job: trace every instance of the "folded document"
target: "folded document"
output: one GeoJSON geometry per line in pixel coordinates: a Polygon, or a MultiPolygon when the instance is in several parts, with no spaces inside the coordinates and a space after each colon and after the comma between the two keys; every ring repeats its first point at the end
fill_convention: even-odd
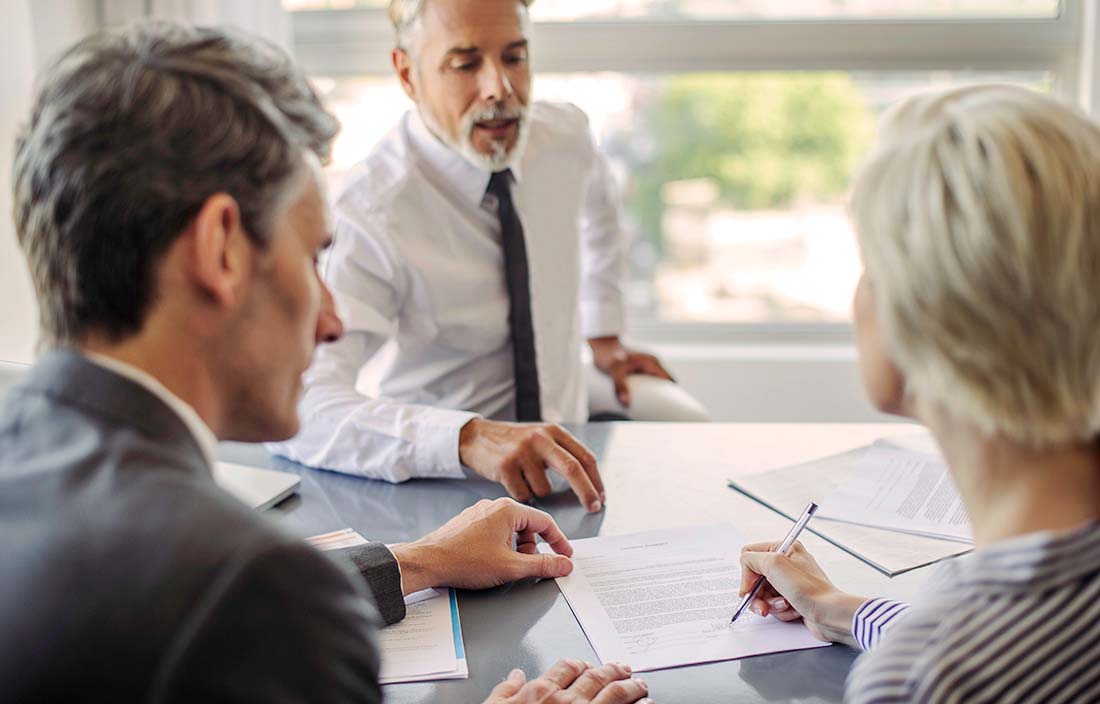
{"type": "MultiPolygon", "coordinates": [[[[380,631],[381,663],[380,684],[468,678],[469,674],[464,648],[456,594],[453,589],[427,589],[405,597],[406,614],[405,619],[380,631]]],[[[368,542],[351,528],[306,539],[318,549],[325,550],[352,547],[368,542]]]]}
{"type": "Polygon", "coordinates": [[[965,540],[970,528],[945,467],[927,434],[879,441],[875,444],[809,462],[730,480],[729,486],[794,521],[809,500],[822,504],[822,515],[835,520],[813,521],[807,529],[888,575],[897,575],[973,549],[965,540]],[[899,457],[909,457],[899,464],[899,457]]]}
{"type": "Polygon", "coordinates": [[[821,501],[819,517],[894,531],[973,544],[973,537],[967,513],[952,477],[942,457],[904,449],[880,440],[865,450],[852,476],[821,501]]]}

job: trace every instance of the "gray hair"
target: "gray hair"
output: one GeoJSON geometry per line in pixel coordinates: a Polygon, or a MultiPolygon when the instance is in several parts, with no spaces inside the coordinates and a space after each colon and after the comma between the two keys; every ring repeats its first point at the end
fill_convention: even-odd
{"type": "Polygon", "coordinates": [[[37,294],[43,343],[72,344],[93,331],[117,341],[139,330],[155,294],[155,265],[212,194],[227,193],[237,200],[244,230],[257,246],[265,246],[280,205],[305,168],[304,154],[312,152],[325,163],[340,125],[325,109],[300,70],[275,45],[226,31],[152,22],[90,36],[67,51],[42,77],[30,119],[17,139],[14,167],[14,214],[20,244],[25,252],[37,294]]]}
{"type": "MultiPolygon", "coordinates": [[[[389,9],[389,17],[394,27],[397,46],[411,54],[415,54],[418,50],[420,25],[423,10],[427,0],[390,0],[389,9]]],[[[528,9],[534,0],[515,0],[528,9]]]]}
{"type": "Polygon", "coordinates": [[[1076,108],[1030,90],[1004,86],[979,86],[911,98],[883,117],[880,141],[854,183],[852,210],[867,273],[874,286],[877,316],[889,350],[918,396],[972,423],[988,436],[1000,435],[1036,448],[1090,439],[1100,433],[1100,309],[1096,295],[1100,264],[1100,129],[1076,108]]]}

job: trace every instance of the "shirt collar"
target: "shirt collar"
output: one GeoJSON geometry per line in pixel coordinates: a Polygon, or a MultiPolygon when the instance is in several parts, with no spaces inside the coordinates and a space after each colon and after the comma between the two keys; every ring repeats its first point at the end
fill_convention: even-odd
{"type": "MultiPolygon", "coordinates": [[[[476,205],[480,205],[488,188],[491,173],[473,165],[434,134],[425,123],[418,109],[412,109],[409,114],[409,132],[410,140],[423,163],[465,199],[476,205]]],[[[522,156],[510,168],[514,182],[518,184],[522,178],[522,156]]]]}
{"type": "Polygon", "coordinates": [[[162,401],[177,414],[191,432],[199,446],[209,466],[214,465],[217,440],[215,435],[191,406],[170,391],[153,376],[134,366],[104,355],[85,351],[86,357],[94,363],[130,380],[144,388],[162,401]]]}

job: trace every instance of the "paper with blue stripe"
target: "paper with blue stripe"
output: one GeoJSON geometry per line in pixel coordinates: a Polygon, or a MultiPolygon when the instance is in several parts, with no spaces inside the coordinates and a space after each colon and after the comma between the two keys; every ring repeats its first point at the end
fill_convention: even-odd
{"type": "Polygon", "coordinates": [[[406,596],[406,615],[405,619],[382,630],[380,635],[382,658],[381,684],[390,684],[448,679],[468,678],[468,669],[463,641],[456,592],[452,589],[429,589],[406,596]]]}

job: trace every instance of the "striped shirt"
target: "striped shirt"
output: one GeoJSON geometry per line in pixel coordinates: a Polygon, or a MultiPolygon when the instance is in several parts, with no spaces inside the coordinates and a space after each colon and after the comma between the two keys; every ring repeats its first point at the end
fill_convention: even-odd
{"type": "Polygon", "coordinates": [[[861,606],[853,622],[853,634],[867,652],[857,660],[847,681],[846,700],[854,702],[1100,702],[1100,523],[1091,523],[1071,534],[1037,533],[1006,541],[945,564],[921,602],[911,607],[885,599],[872,599],[861,606]]]}

